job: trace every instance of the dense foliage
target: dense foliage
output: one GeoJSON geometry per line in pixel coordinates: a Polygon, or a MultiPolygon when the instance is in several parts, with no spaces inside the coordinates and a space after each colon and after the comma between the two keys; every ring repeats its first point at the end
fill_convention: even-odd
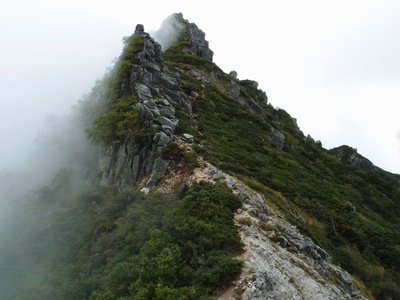
{"type": "Polygon", "coordinates": [[[111,109],[106,113],[98,117],[94,122],[94,126],[87,131],[90,138],[99,143],[109,143],[120,140],[130,139],[139,144],[143,142],[145,134],[142,128],[140,113],[140,108],[133,106],[136,102],[135,98],[128,96],[124,96],[111,104],[111,109]]]}
{"type": "MultiPolygon", "coordinates": [[[[134,191],[119,192],[114,189],[85,188],[78,190],[69,186],[70,172],[63,169],[49,186],[43,187],[29,202],[29,206],[22,213],[30,219],[25,221],[24,236],[13,245],[18,245],[19,253],[9,253],[9,258],[13,257],[13,263],[9,262],[10,271],[21,272],[13,277],[9,274],[10,282],[17,279],[18,290],[14,290],[15,296],[2,294],[9,299],[195,299],[208,299],[221,288],[230,283],[241,270],[242,263],[232,257],[241,251],[242,245],[236,228],[233,223],[233,213],[242,203],[226,186],[205,184],[186,187],[177,196],[154,194],[147,195],[134,191]],[[36,259],[31,263],[32,271],[18,270],[18,260],[26,259],[29,253],[36,259]]],[[[21,266],[27,266],[24,261],[20,261],[21,266]]]]}
{"type": "Polygon", "coordinates": [[[124,48],[119,58],[112,69],[107,73],[101,81],[98,81],[91,94],[81,101],[80,105],[82,110],[86,108],[85,113],[94,114],[87,110],[95,111],[94,123],[89,125],[87,131],[89,138],[96,142],[105,144],[122,140],[129,139],[137,143],[142,143],[145,136],[142,127],[139,108],[134,105],[138,102],[133,96],[125,94],[121,91],[121,82],[129,79],[132,64],[136,64],[141,63],[137,55],[143,48],[144,38],[138,34],[123,38],[124,44],[124,48]]]}

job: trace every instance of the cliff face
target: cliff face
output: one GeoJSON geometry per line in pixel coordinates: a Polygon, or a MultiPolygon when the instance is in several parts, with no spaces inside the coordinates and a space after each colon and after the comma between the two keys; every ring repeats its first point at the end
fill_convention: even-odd
{"type": "MultiPolygon", "coordinates": [[[[130,65],[126,76],[119,79],[120,90],[118,98],[128,94],[137,100],[134,106],[140,110],[141,125],[145,135],[145,141],[139,144],[128,138],[121,140],[115,140],[110,144],[101,146],[99,156],[99,168],[101,175],[101,186],[107,186],[117,184],[122,190],[142,182],[145,186],[149,187],[159,183],[165,174],[171,171],[171,160],[162,156],[162,148],[177,139],[176,130],[179,121],[176,115],[176,108],[183,108],[189,116],[192,116],[192,102],[196,96],[185,93],[181,86],[179,73],[168,71],[163,62],[163,55],[160,44],[155,41],[144,29],[143,25],[139,24],[136,28],[133,38],[142,38],[141,49],[132,54],[129,58],[130,65]]],[[[182,51],[212,61],[213,52],[209,48],[204,33],[194,24],[188,23],[180,13],[170,16],[171,22],[180,22],[181,26],[175,28],[178,30],[185,27],[188,37],[188,42],[182,51]]]]}

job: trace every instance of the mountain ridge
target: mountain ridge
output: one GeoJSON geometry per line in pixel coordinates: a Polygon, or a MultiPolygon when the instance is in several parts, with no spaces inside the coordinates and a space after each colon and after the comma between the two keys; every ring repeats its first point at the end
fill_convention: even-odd
{"type": "MultiPolygon", "coordinates": [[[[367,177],[377,180],[384,174],[389,177],[393,176],[390,182],[395,183],[398,176],[376,168],[369,160],[363,157],[353,148],[344,146],[325,151],[319,141],[315,141],[309,136],[305,137],[298,126],[295,119],[282,109],[275,109],[269,104],[267,94],[258,88],[257,82],[250,80],[238,80],[236,72],[225,73],[212,62],[212,52],[209,48],[204,34],[196,25],[185,20],[181,14],[175,14],[170,17],[186,25],[187,31],[183,31],[177,42],[163,53],[164,69],[169,75],[162,77],[158,83],[167,88],[165,98],[176,106],[176,114],[170,121],[157,119],[156,107],[141,106],[142,119],[157,123],[161,128],[161,135],[165,134],[170,138],[169,142],[173,145],[175,136],[194,142],[195,155],[202,155],[212,163],[216,163],[218,167],[232,175],[251,176],[245,180],[252,182],[256,174],[273,178],[266,185],[276,191],[286,190],[285,198],[293,198],[295,194],[300,194],[295,189],[289,190],[284,177],[296,180],[289,168],[281,174],[285,176],[273,182],[276,174],[259,169],[257,165],[251,165],[248,171],[244,170],[242,165],[255,164],[251,161],[240,163],[243,154],[238,149],[246,149],[251,156],[254,152],[252,147],[259,147],[259,153],[264,152],[267,143],[277,150],[269,150],[270,156],[275,157],[272,161],[276,168],[281,169],[285,160],[280,157],[281,153],[300,155],[308,160],[302,166],[289,157],[285,166],[296,166],[302,178],[306,173],[315,186],[323,186],[315,176],[334,178],[337,163],[332,156],[328,161],[331,165],[330,170],[325,170],[327,174],[322,176],[321,169],[314,174],[310,163],[315,164],[327,159],[327,155],[332,154],[345,163],[361,171],[363,169],[367,171],[367,177]],[[261,132],[255,125],[250,133],[238,123],[246,119],[251,124],[257,124],[264,128],[261,132]],[[244,144],[236,143],[241,134],[258,136],[259,140],[253,139],[244,144]],[[220,129],[228,123],[233,126],[225,131],[220,129]],[[236,157],[240,161],[230,163],[229,157],[236,157]],[[242,130],[238,136],[233,135],[232,130],[242,130]],[[320,148],[324,154],[316,159],[320,148]],[[243,108],[247,111],[237,115],[243,108]],[[205,127],[212,129],[208,133],[205,127]],[[295,140],[301,140],[300,144],[295,140]],[[231,107],[235,106],[234,112],[231,107]]],[[[147,180],[145,186],[150,187],[158,182],[175,167],[161,156],[154,164],[147,180]]],[[[333,197],[339,197],[334,204],[329,204],[329,197],[325,201],[329,207],[343,207],[342,203],[357,212],[356,205],[351,201],[345,200],[335,190],[347,180],[340,179],[331,189],[333,197]]],[[[309,199],[301,201],[288,200],[290,209],[289,216],[295,219],[298,225],[305,227],[299,220],[305,219],[292,212],[297,210],[299,205],[305,207],[310,206],[309,199]]],[[[332,226],[334,236],[339,231],[335,222],[341,223],[343,218],[335,212],[330,212],[329,222],[323,221],[325,227],[332,226]]],[[[300,186],[309,190],[313,198],[318,199],[322,190],[317,193],[304,182],[300,186]]],[[[358,229],[348,229],[346,224],[345,235],[358,229]]],[[[138,99],[147,97],[136,92],[138,99]]],[[[392,192],[398,195],[398,184],[392,192]]],[[[150,87],[151,91],[143,94],[155,96],[150,87]]],[[[312,205],[322,205],[314,200],[312,205]]],[[[378,205],[375,199],[373,206],[378,205]]],[[[355,170],[350,168],[349,174],[355,170]]],[[[332,230],[327,227],[326,232],[332,230]]],[[[162,95],[163,88],[159,89],[162,95]]]]}
{"type": "MultiPolygon", "coordinates": [[[[213,54],[202,30],[179,14],[172,14],[163,24],[164,32],[177,40],[165,38],[163,47],[138,23],[134,35],[124,38],[124,50],[115,65],[79,104],[79,119],[90,140],[97,146],[97,161],[91,164],[89,173],[80,184],[67,169],[61,170],[53,181],[30,197],[21,215],[25,217],[22,237],[15,247],[23,255],[30,235],[37,238],[32,247],[38,253],[49,245],[45,252],[51,259],[43,255],[33,268],[32,274],[21,275],[17,281],[22,287],[14,299],[28,299],[28,295],[51,299],[81,298],[94,300],[109,299],[390,299],[400,299],[400,219],[400,176],[381,170],[348,145],[328,150],[310,136],[305,136],[289,113],[270,104],[266,95],[254,80],[239,80],[235,71],[226,74],[212,60],[213,54]]],[[[0,262],[13,270],[9,259],[0,262]]],[[[18,255],[11,252],[7,254],[18,262],[18,255]]]]}

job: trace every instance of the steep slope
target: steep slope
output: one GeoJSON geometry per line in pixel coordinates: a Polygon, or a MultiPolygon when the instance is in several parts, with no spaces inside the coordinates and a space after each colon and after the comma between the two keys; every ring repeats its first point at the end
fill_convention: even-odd
{"type": "Polygon", "coordinates": [[[70,186],[70,173],[63,169],[52,182],[34,195],[20,216],[30,215],[24,222],[24,235],[16,243],[19,252],[9,250],[1,263],[13,271],[10,261],[27,254],[25,237],[31,236],[33,252],[47,251],[25,276],[15,275],[21,288],[10,293],[15,299],[248,299],[400,299],[400,204],[399,175],[389,173],[375,166],[349,145],[328,150],[301,131],[296,122],[285,110],[273,108],[267,96],[253,80],[238,80],[236,72],[225,73],[212,61],[213,55],[202,31],[177,13],[167,18],[167,25],[175,30],[177,39],[166,50],[138,24],[133,35],[126,38],[123,52],[112,70],[99,80],[89,95],[79,103],[80,113],[86,122],[88,137],[98,145],[98,164],[90,178],[92,184],[85,186],[70,186]]]}

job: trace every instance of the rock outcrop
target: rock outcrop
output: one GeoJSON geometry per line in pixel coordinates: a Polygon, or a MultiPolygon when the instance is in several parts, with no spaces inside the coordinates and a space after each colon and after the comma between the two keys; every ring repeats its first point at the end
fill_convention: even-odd
{"type": "Polygon", "coordinates": [[[161,47],[149,34],[144,31],[143,25],[138,24],[134,35],[143,37],[143,49],[135,54],[139,62],[130,66],[129,76],[121,78],[121,93],[133,96],[139,101],[134,105],[139,108],[142,125],[146,135],[144,143],[138,143],[128,139],[101,146],[99,153],[99,170],[101,174],[101,186],[116,184],[122,189],[128,188],[146,179],[145,185],[150,186],[157,184],[167,171],[171,161],[163,158],[161,148],[176,139],[175,132],[178,121],[175,115],[175,108],[171,103],[191,109],[191,105],[186,94],[180,89],[179,78],[164,71],[161,47]]]}
{"type": "Polygon", "coordinates": [[[209,48],[208,41],[205,40],[205,33],[201,30],[195,25],[193,23],[193,27],[192,25],[189,30],[190,36],[190,40],[191,48],[186,48],[187,52],[195,55],[205,59],[209,61],[212,61],[213,57],[213,51],[209,48]]]}
{"type": "MultiPolygon", "coordinates": [[[[163,54],[160,44],[153,39],[145,30],[143,24],[138,24],[133,35],[143,37],[143,49],[137,52],[132,60],[129,75],[120,79],[120,87],[121,95],[130,95],[139,101],[135,105],[140,111],[142,126],[145,133],[145,142],[141,144],[128,139],[115,141],[110,144],[102,145],[99,154],[99,171],[101,178],[100,185],[105,186],[114,184],[118,185],[120,189],[124,189],[144,181],[144,185],[151,186],[156,185],[168,171],[170,167],[171,160],[162,157],[162,148],[176,139],[175,131],[179,121],[175,114],[175,107],[184,107],[190,115],[193,111],[189,96],[181,88],[179,73],[172,74],[164,68],[163,59],[163,54]]],[[[190,46],[182,50],[212,62],[213,53],[205,38],[205,33],[199,29],[196,25],[185,20],[181,14],[174,14],[169,17],[169,24],[173,18],[174,26],[180,30],[186,26],[188,30],[190,46]]],[[[193,74],[202,80],[202,74],[193,74]]]]}
{"type": "Polygon", "coordinates": [[[376,170],[376,166],[369,160],[364,157],[357,152],[357,149],[344,145],[339,147],[338,147],[331,150],[331,151],[335,152],[338,158],[344,162],[348,163],[356,167],[366,169],[372,171],[376,170]]]}

